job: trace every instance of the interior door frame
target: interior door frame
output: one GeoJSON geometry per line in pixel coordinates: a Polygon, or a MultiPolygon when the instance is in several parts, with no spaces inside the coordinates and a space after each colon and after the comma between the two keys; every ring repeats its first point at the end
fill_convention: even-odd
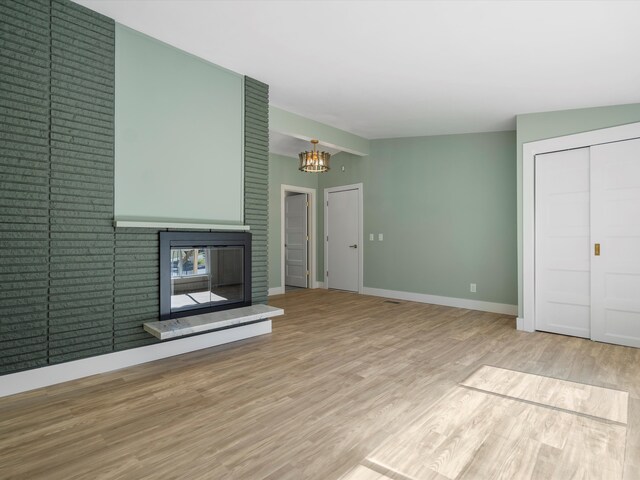
{"type": "Polygon", "coordinates": [[[517,329],[529,332],[535,331],[535,191],[535,161],[536,155],[592,146],[600,144],[622,141],[636,138],[640,138],[640,122],[624,125],[532,142],[523,143],[522,184],[522,265],[521,273],[522,283],[522,300],[520,304],[520,315],[517,319],[517,329]]]}
{"type": "Polygon", "coordinates": [[[281,288],[283,294],[285,289],[285,249],[284,245],[285,241],[285,200],[287,192],[306,194],[308,195],[307,217],[309,242],[308,257],[309,275],[308,284],[308,288],[318,288],[317,275],[316,234],[317,217],[316,212],[316,190],[311,188],[281,184],[281,235],[280,239],[281,259],[281,288]]]}
{"type": "Polygon", "coordinates": [[[324,188],[324,264],[325,280],[323,285],[325,289],[329,288],[329,283],[326,274],[329,256],[329,251],[327,238],[329,210],[328,209],[328,199],[330,193],[352,190],[357,190],[359,207],[358,212],[358,236],[359,240],[358,257],[359,268],[358,275],[358,293],[363,294],[363,264],[364,257],[363,253],[364,247],[363,220],[363,183],[347,185],[334,187],[324,188]]]}

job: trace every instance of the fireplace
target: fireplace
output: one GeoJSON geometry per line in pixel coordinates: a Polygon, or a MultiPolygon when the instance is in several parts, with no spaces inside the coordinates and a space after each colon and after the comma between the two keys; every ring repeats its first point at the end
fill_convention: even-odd
{"type": "Polygon", "coordinates": [[[165,320],[251,305],[251,234],[244,232],[160,232],[160,319],[165,320]]]}

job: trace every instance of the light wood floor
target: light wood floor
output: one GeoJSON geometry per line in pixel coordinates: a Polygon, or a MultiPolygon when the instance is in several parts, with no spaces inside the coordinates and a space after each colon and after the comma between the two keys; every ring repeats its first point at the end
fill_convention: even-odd
{"type": "MultiPolygon", "coordinates": [[[[629,392],[623,472],[625,480],[640,479],[640,350],[549,334],[516,332],[514,317],[406,302],[386,303],[383,299],[321,290],[303,290],[272,298],[270,303],[285,309],[286,316],[275,318],[273,334],[6,398],[0,400],[0,479],[172,479],[347,479],[351,480],[424,478],[443,479],[466,473],[467,478],[520,478],[510,470],[492,471],[473,461],[460,470],[423,470],[417,459],[413,464],[401,452],[402,442],[424,445],[424,425],[437,408],[475,403],[483,393],[459,385],[483,364],[629,392]],[[383,462],[404,462],[400,469],[383,462]]],[[[502,460],[514,451],[494,447],[471,457],[511,466],[502,460]]],[[[494,395],[498,411],[508,411],[503,402],[523,402],[494,395]]],[[[587,441],[576,460],[588,462],[591,446],[587,441]]],[[[599,478],[595,470],[586,472],[579,478],[599,478]]],[[[570,414],[535,406],[550,415],[570,414]]],[[[579,472],[565,472],[567,479],[579,472]]],[[[530,472],[524,465],[517,472],[530,472]]]]}
{"type": "Polygon", "coordinates": [[[628,392],[584,384],[484,365],[461,383],[461,385],[476,389],[525,401],[611,421],[625,425],[627,424],[628,404],[628,392]]]}
{"type": "Polygon", "coordinates": [[[400,478],[466,480],[503,478],[508,479],[564,480],[572,478],[621,479],[623,472],[626,426],[596,419],[463,387],[454,387],[421,416],[416,418],[406,429],[390,436],[363,462],[394,478],[394,474],[400,474],[400,478]]]}

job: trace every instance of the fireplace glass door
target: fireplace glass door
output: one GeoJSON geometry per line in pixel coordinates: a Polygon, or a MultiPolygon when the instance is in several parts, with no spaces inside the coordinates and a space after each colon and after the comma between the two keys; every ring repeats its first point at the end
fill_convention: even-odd
{"type": "Polygon", "coordinates": [[[188,310],[239,302],[243,301],[244,297],[244,246],[206,246],[204,247],[171,247],[170,256],[171,267],[170,281],[171,313],[188,310]]]}

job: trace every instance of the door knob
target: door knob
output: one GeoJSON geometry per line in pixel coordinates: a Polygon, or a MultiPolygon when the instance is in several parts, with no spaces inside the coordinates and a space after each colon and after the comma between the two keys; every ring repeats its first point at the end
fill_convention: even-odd
{"type": "Polygon", "coordinates": [[[600,244],[598,243],[596,243],[594,248],[594,252],[595,256],[600,256],[600,244]]]}
{"type": "Polygon", "coordinates": [[[350,245],[349,248],[357,248],[357,244],[353,244],[355,245],[350,245]]]}

